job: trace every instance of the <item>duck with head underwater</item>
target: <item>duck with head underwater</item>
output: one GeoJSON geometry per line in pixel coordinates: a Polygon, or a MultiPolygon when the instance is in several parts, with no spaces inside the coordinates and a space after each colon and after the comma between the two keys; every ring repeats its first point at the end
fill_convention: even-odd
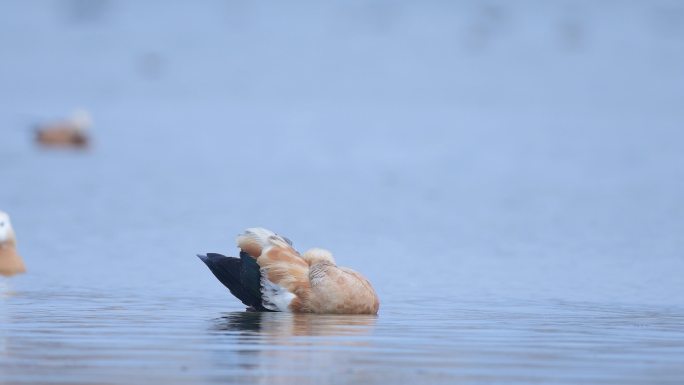
{"type": "Polygon", "coordinates": [[[209,268],[219,281],[227,287],[231,293],[251,309],[258,311],[275,311],[299,313],[343,314],[377,314],[379,307],[379,299],[369,281],[356,271],[338,266],[330,252],[323,249],[312,249],[300,255],[293,247],[289,239],[263,228],[250,228],[237,237],[237,245],[240,250],[240,258],[228,257],[214,253],[198,256],[209,268]]]}

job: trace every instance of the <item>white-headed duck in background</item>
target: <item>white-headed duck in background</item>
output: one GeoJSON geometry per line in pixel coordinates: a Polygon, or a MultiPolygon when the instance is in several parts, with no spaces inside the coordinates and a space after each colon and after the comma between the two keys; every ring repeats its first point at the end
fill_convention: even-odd
{"type": "Polygon", "coordinates": [[[92,124],[92,120],[89,113],[84,110],[76,110],[69,119],[62,120],[37,126],[36,131],[36,141],[43,146],[54,147],[66,147],[83,148],[88,146],[90,139],[88,131],[92,124]]]}
{"type": "Polygon", "coordinates": [[[10,276],[21,273],[26,271],[23,261],[16,251],[16,240],[9,216],[7,213],[0,211],[0,275],[6,276],[10,276]]]}
{"type": "Polygon", "coordinates": [[[198,256],[230,291],[237,298],[250,308],[257,311],[275,311],[299,313],[351,314],[377,314],[379,307],[379,299],[369,281],[360,274],[350,269],[337,266],[330,251],[322,249],[312,249],[300,255],[293,247],[289,239],[262,228],[250,228],[237,237],[237,245],[240,250],[240,259],[213,253],[198,256]]]}

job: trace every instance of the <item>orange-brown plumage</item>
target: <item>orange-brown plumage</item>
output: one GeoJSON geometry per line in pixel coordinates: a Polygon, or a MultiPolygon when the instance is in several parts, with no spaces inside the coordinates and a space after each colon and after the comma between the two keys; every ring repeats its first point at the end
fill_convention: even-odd
{"type": "Polygon", "coordinates": [[[41,144],[47,146],[76,147],[85,147],[88,143],[88,138],[85,133],[74,130],[70,127],[63,126],[59,127],[52,127],[40,128],[36,133],[36,140],[41,144]]]}
{"type": "Polygon", "coordinates": [[[42,125],[36,128],[36,141],[43,146],[56,147],[69,147],[82,148],[88,146],[90,140],[87,131],[91,123],[89,114],[84,111],[76,111],[73,116],[68,119],[42,125]]]}

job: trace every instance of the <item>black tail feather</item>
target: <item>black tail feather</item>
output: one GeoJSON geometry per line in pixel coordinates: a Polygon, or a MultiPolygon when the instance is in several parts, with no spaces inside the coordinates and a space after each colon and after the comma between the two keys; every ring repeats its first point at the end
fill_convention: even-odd
{"type": "Polygon", "coordinates": [[[208,266],[210,270],[219,281],[230,290],[230,292],[244,304],[253,308],[259,311],[268,311],[262,305],[259,281],[260,274],[258,266],[252,257],[247,256],[248,262],[243,258],[228,257],[215,253],[210,253],[197,256],[208,266]]]}

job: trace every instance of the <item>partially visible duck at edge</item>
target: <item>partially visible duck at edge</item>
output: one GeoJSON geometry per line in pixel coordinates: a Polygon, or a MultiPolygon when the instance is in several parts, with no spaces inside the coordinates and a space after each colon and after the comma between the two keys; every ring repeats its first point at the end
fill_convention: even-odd
{"type": "Polygon", "coordinates": [[[337,265],[330,251],[316,248],[299,255],[288,239],[263,228],[250,228],[237,237],[237,245],[240,250],[240,258],[228,257],[214,253],[198,256],[218,279],[236,297],[251,310],[302,313],[343,314],[377,314],[379,307],[379,299],[370,282],[358,272],[337,265]]]}
{"type": "Polygon", "coordinates": [[[35,130],[36,140],[40,145],[48,147],[79,148],[84,148],[88,146],[90,142],[90,138],[88,131],[92,124],[90,114],[84,110],[77,110],[68,118],[64,120],[38,125],[35,130]]]}
{"type": "Polygon", "coordinates": [[[16,248],[16,240],[9,216],[7,213],[0,211],[0,275],[6,276],[10,276],[21,273],[26,271],[22,258],[18,254],[16,248]]]}

